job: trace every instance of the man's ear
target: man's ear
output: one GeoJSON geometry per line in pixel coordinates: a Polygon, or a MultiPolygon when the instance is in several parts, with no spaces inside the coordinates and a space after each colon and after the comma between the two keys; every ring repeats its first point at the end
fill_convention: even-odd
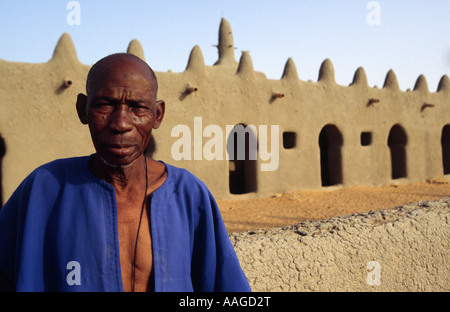
{"type": "Polygon", "coordinates": [[[153,127],[155,129],[159,128],[159,127],[161,124],[164,116],[165,110],[165,103],[163,100],[159,100],[156,104],[156,116],[155,121],[153,127]]]}
{"type": "Polygon", "coordinates": [[[83,94],[79,93],[77,98],[76,107],[78,115],[78,116],[82,124],[88,124],[87,111],[86,109],[87,105],[87,96],[83,94]]]}

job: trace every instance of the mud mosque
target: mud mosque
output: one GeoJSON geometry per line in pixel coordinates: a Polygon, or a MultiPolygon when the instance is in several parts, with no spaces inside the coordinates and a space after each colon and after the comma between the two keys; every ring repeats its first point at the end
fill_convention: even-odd
{"type": "MultiPolygon", "coordinates": [[[[278,80],[267,79],[263,73],[254,70],[249,52],[243,51],[238,62],[236,58],[231,27],[223,18],[219,28],[218,61],[212,66],[205,65],[201,49],[196,45],[192,50],[184,72],[156,72],[160,84],[158,98],[166,101],[165,119],[161,127],[155,131],[146,153],[171,164],[188,169],[204,181],[217,199],[226,199],[269,196],[287,191],[306,189],[317,189],[334,186],[377,185],[418,181],[434,178],[450,179],[450,82],[447,74],[442,77],[435,92],[430,91],[425,76],[419,76],[412,90],[400,91],[394,70],[389,71],[381,88],[369,87],[364,68],[356,69],[352,83],[348,86],[336,85],[332,61],[326,58],[318,71],[317,82],[300,80],[293,59],[287,60],[282,77],[278,80]]],[[[2,197],[1,202],[5,202],[21,181],[37,166],[58,158],[88,155],[94,152],[88,128],[79,122],[75,108],[76,94],[85,92],[86,77],[90,66],[79,62],[73,42],[68,34],[63,34],[57,44],[52,57],[48,62],[36,64],[0,60],[0,165],[2,197]]],[[[126,51],[145,59],[143,50],[138,40],[132,40],[126,51]]]]}

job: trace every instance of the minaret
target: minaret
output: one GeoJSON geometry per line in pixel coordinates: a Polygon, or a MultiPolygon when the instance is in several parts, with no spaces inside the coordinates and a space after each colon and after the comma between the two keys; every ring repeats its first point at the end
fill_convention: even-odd
{"type": "Polygon", "coordinates": [[[226,19],[222,18],[221,23],[219,29],[219,41],[218,48],[219,58],[215,65],[233,65],[237,66],[238,63],[235,59],[234,52],[234,48],[233,37],[231,27],[229,23],[226,19]]]}

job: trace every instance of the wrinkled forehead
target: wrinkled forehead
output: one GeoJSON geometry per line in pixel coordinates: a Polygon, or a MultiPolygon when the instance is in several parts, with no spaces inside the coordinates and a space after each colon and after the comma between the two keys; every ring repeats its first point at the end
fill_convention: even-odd
{"type": "Polygon", "coordinates": [[[156,96],[158,86],[156,77],[152,69],[143,61],[137,57],[130,54],[122,54],[118,55],[113,55],[105,58],[96,63],[91,69],[88,75],[86,86],[86,91],[88,94],[95,89],[111,81],[119,82],[125,86],[126,85],[135,83],[139,81],[147,83],[152,90],[155,96],[156,96]]]}

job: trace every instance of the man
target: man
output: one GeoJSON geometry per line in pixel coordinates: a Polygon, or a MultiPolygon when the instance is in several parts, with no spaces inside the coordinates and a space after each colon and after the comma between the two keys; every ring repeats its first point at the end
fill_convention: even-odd
{"type": "Polygon", "coordinates": [[[96,153],[90,156],[56,160],[37,169],[24,180],[0,212],[0,289],[22,291],[248,291],[249,286],[229,239],[215,201],[203,183],[186,171],[146,157],[144,153],[153,129],[158,129],[163,119],[166,103],[157,100],[157,80],[151,68],[139,58],[130,54],[115,54],[98,61],[87,74],[86,95],[78,95],[76,107],[81,122],[88,125],[96,153]]]}

